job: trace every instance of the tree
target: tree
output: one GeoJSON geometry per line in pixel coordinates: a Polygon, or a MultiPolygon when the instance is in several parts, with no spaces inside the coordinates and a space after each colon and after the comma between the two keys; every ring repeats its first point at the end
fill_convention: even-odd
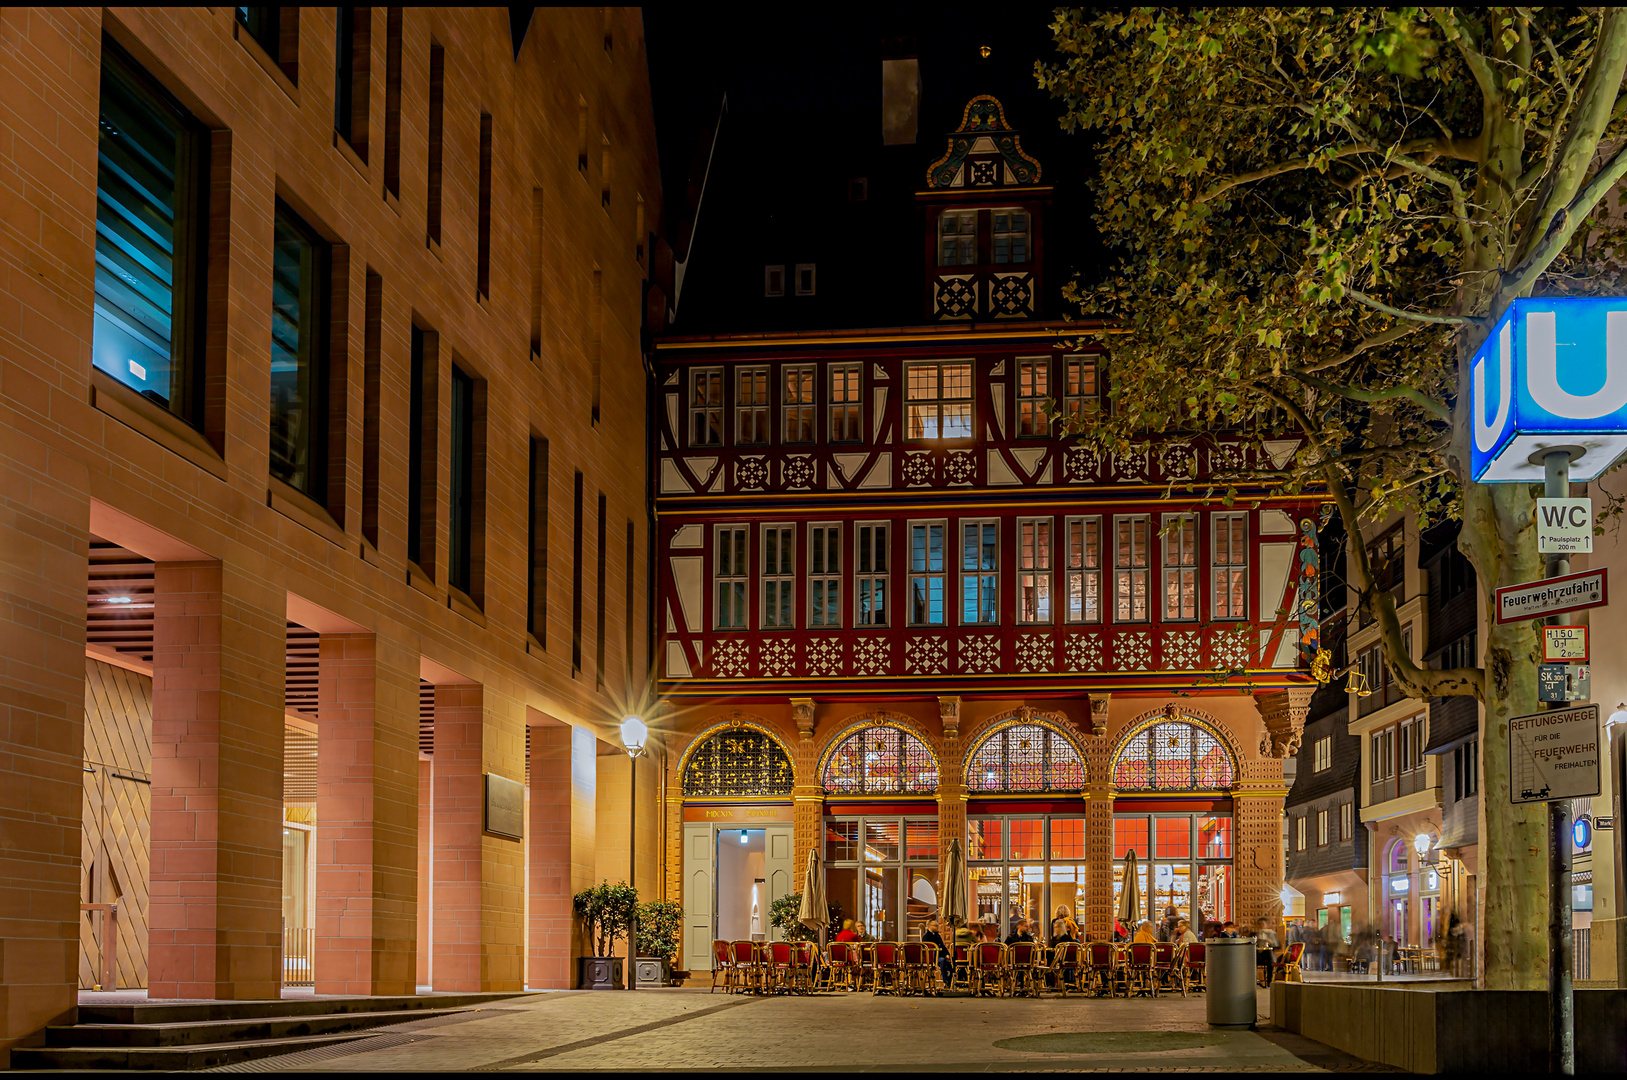
{"type": "MultiPolygon", "coordinates": [[[[1241,468],[1224,477],[1233,495],[1247,482],[1292,491],[1324,486],[1354,540],[1362,525],[1404,508],[1425,518],[1461,517],[1460,547],[1473,563],[1489,604],[1494,588],[1543,576],[1531,532],[1532,488],[1469,482],[1469,361],[1512,299],[1533,294],[1601,292],[1616,285],[1619,230],[1607,200],[1625,171],[1627,14],[1613,9],[1359,9],[1140,9],[1112,12],[1059,11],[1051,27],[1061,59],[1037,66],[1038,79],[1063,103],[1063,128],[1094,133],[1100,172],[1090,185],[1110,264],[1100,279],[1074,281],[1068,294],[1090,313],[1117,318],[1106,374],[1110,406],[1095,415],[1064,417],[1064,432],[1120,453],[1151,432],[1239,430],[1256,439],[1302,433],[1305,443],[1287,465],[1241,468]]],[[[1537,623],[1489,625],[1480,667],[1429,671],[1407,656],[1392,596],[1378,589],[1363,546],[1352,544],[1360,602],[1379,623],[1387,666],[1410,696],[1476,695],[1486,705],[1481,851],[1487,986],[1501,989],[1543,986],[1547,941],[1546,823],[1541,808],[1508,806],[1507,720],[1536,709],[1537,623]]]]}
{"type": "Polygon", "coordinates": [[[573,898],[573,906],[577,915],[581,918],[584,931],[595,950],[594,957],[610,957],[617,942],[626,938],[631,920],[638,905],[637,891],[624,881],[612,885],[606,881],[578,892],[573,898]]]}

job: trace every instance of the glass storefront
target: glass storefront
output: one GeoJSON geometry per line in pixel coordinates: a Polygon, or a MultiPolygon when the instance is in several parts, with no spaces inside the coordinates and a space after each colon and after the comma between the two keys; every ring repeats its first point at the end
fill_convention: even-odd
{"type": "Polygon", "coordinates": [[[926,920],[936,916],[938,908],[938,823],[936,817],[866,816],[832,817],[825,819],[827,899],[833,921],[832,934],[840,930],[845,918],[862,922],[868,935],[883,942],[918,939],[926,920]]]}
{"type": "Polygon", "coordinates": [[[1002,938],[1014,931],[1018,918],[1028,918],[1034,925],[1036,939],[1050,940],[1050,924],[1058,906],[1065,905],[1076,920],[1084,903],[1086,884],[1084,816],[1080,815],[981,815],[968,817],[968,871],[974,898],[972,917],[976,922],[991,914],[1001,928],[1002,938]]]}
{"type": "MultiPolygon", "coordinates": [[[[1233,920],[1232,816],[1213,812],[1191,813],[1115,813],[1114,817],[1114,911],[1117,916],[1124,885],[1125,859],[1131,850],[1137,855],[1137,883],[1141,901],[1139,917],[1159,925],[1169,907],[1191,922],[1199,933],[1203,923],[1233,920]]],[[[1132,934],[1135,927],[1126,925],[1125,930],[1132,934]]]]}

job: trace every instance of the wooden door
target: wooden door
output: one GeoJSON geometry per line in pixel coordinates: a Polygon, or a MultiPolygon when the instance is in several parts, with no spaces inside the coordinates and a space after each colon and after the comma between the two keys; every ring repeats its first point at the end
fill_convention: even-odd
{"type": "Polygon", "coordinates": [[[798,886],[794,856],[794,831],[792,825],[769,825],[765,831],[765,852],[764,871],[769,909],[763,911],[763,922],[771,940],[782,940],[782,935],[770,924],[769,911],[776,900],[797,890],[798,886]]]}
{"type": "Polygon", "coordinates": [[[690,972],[710,971],[714,965],[710,947],[715,934],[715,844],[712,824],[704,823],[685,823],[683,827],[683,887],[684,927],[682,954],[683,967],[690,972]]]}

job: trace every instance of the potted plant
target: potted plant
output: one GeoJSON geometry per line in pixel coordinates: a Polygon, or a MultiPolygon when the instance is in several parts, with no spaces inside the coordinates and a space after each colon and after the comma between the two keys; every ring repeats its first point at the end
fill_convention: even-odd
{"type": "Polygon", "coordinates": [[[585,989],[619,989],[625,986],[622,958],[613,955],[616,943],[626,937],[629,923],[637,905],[637,891],[624,881],[613,885],[606,881],[579,892],[572,900],[595,955],[580,958],[580,988],[585,989]]]}
{"type": "Polygon", "coordinates": [[[635,966],[635,976],[638,986],[666,986],[680,944],[683,922],[683,910],[680,904],[671,900],[652,900],[638,905],[636,921],[637,929],[637,960],[635,966]]]}
{"type": "Polygon", "coordinates": [[[770,906],[770,925],[780,932],[781,940],[793,942],[814,940],[816,936],[812,930],[800,921],[798,917],[802,902],[802,894],[799,892],[785,895],[773,901],[770,906]]]}

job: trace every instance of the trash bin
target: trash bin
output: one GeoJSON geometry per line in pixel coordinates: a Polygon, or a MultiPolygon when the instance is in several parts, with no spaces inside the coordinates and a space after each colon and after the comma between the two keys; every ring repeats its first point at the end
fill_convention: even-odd
{"type": "Polygon", "coordinates": [[[1206,939],[1207,1022],[1212,1026],[1233,1027],[1254,1027],[1257,1013],[1256,980],[1256,950],[1254,941],[1247,938],[1206,939]]]}

